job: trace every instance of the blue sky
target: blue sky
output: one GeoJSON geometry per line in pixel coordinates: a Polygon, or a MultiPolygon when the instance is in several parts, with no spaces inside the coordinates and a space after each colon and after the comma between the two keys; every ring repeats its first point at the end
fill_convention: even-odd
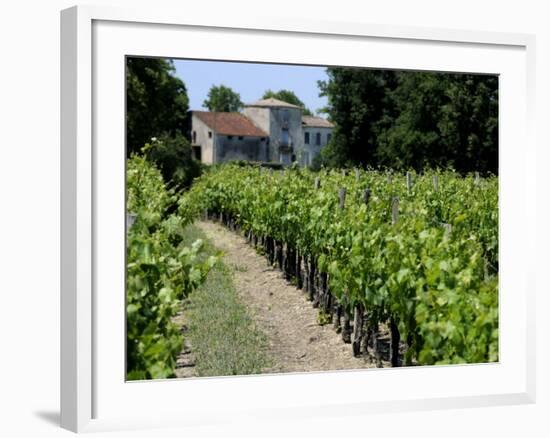
{"type": "Polygon", "coordinates": [[[324,67],[317,67],[265,64],[230,62],[183,60],[174,60],[176,75],[183,80],[186,86],[190,102],[190,109],[195,110],[205,109],[202,105],[212,85],[218,85],[222,84],[231,88],[238,93],[245,104],[260,99],[267,89],[278,91],[282,89],[292,90],[314,114],[320,108],[326,105],[326,98],[318,96],[317,80],[323,80],[327,78],[324,67]]]}

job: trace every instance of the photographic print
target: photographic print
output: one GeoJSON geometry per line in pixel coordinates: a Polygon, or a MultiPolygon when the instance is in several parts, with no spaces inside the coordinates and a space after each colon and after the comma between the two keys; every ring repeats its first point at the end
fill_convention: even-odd
{"type": "Polygon", "coordinates": [[[340,66],[315,66],[134,57],[126,57],[126,379],[135,380],[329,371],[391,367],[486,363],[499,361],[498,252],[498,75],[372,69],[340,66]]]}

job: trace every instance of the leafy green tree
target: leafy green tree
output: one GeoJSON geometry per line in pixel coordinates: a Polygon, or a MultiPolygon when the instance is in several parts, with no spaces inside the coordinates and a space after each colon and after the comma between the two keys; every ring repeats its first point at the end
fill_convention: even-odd
{"type": "Polygon", "coordinates": [[[313,114],[305,105],[296,95],[293,91],[284,89],[275,92],[269,89],[262,95],[262,99],[274,98],[297,106],[301,107],[303,115],[312,116],[313,114]]]}
{"type": "Polygon", "coordinates": [[[396,168],[406,168],[410,167],[420,170],[426,167],[451,167],[463,173],[475,171],[498,173],[498,81],[496,77],[478,75],[416,72],[412,73],[400,72],[398,76],[398,86],[389,94],[394,107],[395,117],[389,121],[381,121],[376,125],[377,147],[376,154],[379,163],[396,168]]]}
{"type": "Polygon", "coordinates": [[[180,79],[174,76],[175,69],[171,60],[152,58],[131,57],[127,59],[126,72],[127,93],[126,98],[127,111],[126,115],[127,133],[127,155],[130,156],[132,152],[137,152],[153,137],[158,137],[164,134],[173,135],[185,133],[188,125],[188,116],[189,102],[185,85],[180,79]]]}
{"type": "Polygon", "coordinates": [[[391,71],[382,71],[353,68],[327,68],[328,81],[318,81],[320,95],[328,97],[328,105],[325,110],[328,114],[335,127],[330,143],[322,152],[323,164],[333,167],[339,167],[359,164],[364,165],[377,165],[374,153],[376,149],[376,123],[391,112],[391,103],[388,99],[387,92],[395,87],[395,73],[391,71]]]}
{"type": "Polygon", "coordinates": [[[176,134],[172,136],[166,135],[154,139],[143,148],[145,154],[147,159],[155,163],[160,170],[164,180],[168,182],[174,187],[178,189],[188,188],[194,179],[202,174],[202,164],[193,158],[192,149],[190,142],[183,134],[176,134]]]}
{"type": "Polygon", "coordinates": [[[212,86],[208,93],[208,98],[203,102],[203,106],[207,108],[209,111],[224,112],[237,112],[244,106],[240,98],[240,94],[237,93],[230,88],[223,85],[218,86],[212,86]]]}
{"type": "Polygon", "coordinates": [[[411,168],[421,169],[429,165],[445,167],[449,160],[448,152],[442,147],[440,134],[438,126],[441,120],[441,109],[447,102],[445,91],[449,81],[442,75],[438,77],[431,73],[407,72],[397,74],[397,86],[391,90],[387,90],[388,99],[394,110],[390,116],[386,112],[374,125],[375,141],[375,155],[377,163],[394,168],[411,168]]]}
{"type": "Polygon", "coordinates": [[[442,108],[442,121],[440,127],[441,134],[450,150],[452,145],[460,145],[455,149],[454,164],[456,169],[462,172],[476,170],[498,174],[498,80],[497,76],[471,75],[461,75],[460,80],[455,80],[447,89],[449,103],[442,108]]]}
{"type": "Polygon", "coordinates": [[[423,169],[427,167],[450,167],[462,172],[476,171],[498,173],[498,79],[493,76],[423,72],[400,72],[344,68],[327,68],[328,80],[319,82],[320,93],[328,98],[327,113],[336,126],[331,142],[322,152],[321,160],[323,165],[337,167],[355,165],[423,169]]]}

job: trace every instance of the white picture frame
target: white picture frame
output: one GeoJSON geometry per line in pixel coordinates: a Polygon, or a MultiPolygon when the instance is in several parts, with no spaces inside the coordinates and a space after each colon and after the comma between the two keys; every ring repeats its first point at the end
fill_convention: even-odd
{"type": "Polygon", "coordinates": [[[528,35],[335,22],[289,21],[267,17],[229,22],[217,15],[197,16],[156,9],[132,10],[104,7],[78,6],[61,12],[61,426],[76,432],[220,423],[250,418],[300,418],[329,415],[359,415],[363,413],[530,403],[535,401],[535,312],[534,305],[536,148],[533,131],[534,109],[534,36],[528,35]],[[495,364],[313,373],[138,382],[124,382],[124,350],[124,286],[124,56],[133,55],[271,62],[490,73],[500,74],[500,256],[500,362],[495,364]],[[345,391],[364,384],[368,391],[345,391]],[[193,41],[193,46],[180,41],[193,41]]]}

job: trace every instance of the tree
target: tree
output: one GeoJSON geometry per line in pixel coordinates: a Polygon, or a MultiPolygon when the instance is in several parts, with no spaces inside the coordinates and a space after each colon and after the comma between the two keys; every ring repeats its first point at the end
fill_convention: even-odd
{"type": "Polygon", "coordinates": [[[381,118],[375,123],[376,141],[374,153],[378,164],[398,169],[405,168],[414,168],[418,170],[428,166],[446,167],[450,164],[448,151],[444,150],[441,143],[441,138],[438,126],[441,120],[441,109],[447,102],[445,91],[448,84],[447,78],[443,74],[440,78],[431,73],[411,72],[399,72],[397,76],[397,84],[393,89],[387,91],[388,98],[394,110],[391,116],[381,118]]]}
{"type": "Polygon", "coordinates": [[[329,144],[322,152],[323,164],[335,167],[355,165],[377,165],[375,155],[377,134],[376,129],[376,124],[383,116],[390,117],[392,104],[388,97],[388,91],[394,88],[396,80],[394,71],[369,70],[354,68],[332,68],[327,68],[328,81],[318,81],[320,95],[328,97],[328,105],[325,110],[328,114],[330,120],[336,125],[329,144]]]}
{"type": "Polygon", "coordinates": [[[244,106],[240,98],[240,94],[236,93],[230,88],[223,85],[218,86],[212,86],[208,93],[208,98],[203,102],[203,106],[207,108],[209,111],[222,112],[237,112],[244,106]]]}
{"type": "Polygon", "coordinates": [[[127,61],[126,68],[126,101],[127,111],[126,115],[127,151],[128,157],[133,152],[138,152],[151,138],[166,135],[185,134],[188,124],[188,116],[189,102],[185,85],[180,79],[174,76],[175,69],[172,61],[163,59],[130,57],[127,61]]]}
{"type": "Polygon", "coordinates": [[[165,181],[169,183],[174,187],[178,189],[184,189],[190,186],[194,178],[198,177],[202,172],[202,167],[201,163],[193,158],[192,149],[191,145],[188,139],[180,133],[175,135],[164,135],[158,138],[153,138],[151,142],[145,145],[143,149],[145,155],[147,159],[156,163],[162,174],[165,181]]]}
{"type": "Polygon", "coordinates": [[[459,75],[461,80],[456,80],[448,87],[447,92],[449,103],[442,108],[442,118],[440,126],[441,135],[445,140],[448,150],[453,145],[460,145],[454,149],[457,153],[454,158],[456,169],[463,172],[473,170],[498,174],[498,80],[497,76],[473,75],[459,75]]]}
{"type": "Polygon", "coordinates": [[[481,75],[415,72],[399,72],[398,77],[398,86],[389,94],[395,109],[396,117],[384,126],[378,125],[377,149],[376,153],[379,163],[393,167],[410,167],[420,170],[426,167],[451,167],[462,173],[474,171],[498,173],[498,77],[481,75]]]}
{"type": "Polygon", "coordinates": [[[429,167],[451,167],[462,173],[474,171],[498,173],[498,78],[493,76],[424,72],[390,71],[343,68],[327,68],[328,80],[319,82],[320,94],[328,97],[327,113],[336,126],[330,143],[322,151],[321,164],[335,167],[354,165],[379,167],[384,166],[400,169],[413,168],[419,170],[429,167]]]}
{"type": "Polygon", "coordinates": [[[313,114],[305,105],[296,95],[293,91],[288,90],[284,89],[275,92],[269,89],[262,95],[262,99],[274,98],[294,105],[299,106],[302,110],[303,115],[312,116],[313,114]]]}

